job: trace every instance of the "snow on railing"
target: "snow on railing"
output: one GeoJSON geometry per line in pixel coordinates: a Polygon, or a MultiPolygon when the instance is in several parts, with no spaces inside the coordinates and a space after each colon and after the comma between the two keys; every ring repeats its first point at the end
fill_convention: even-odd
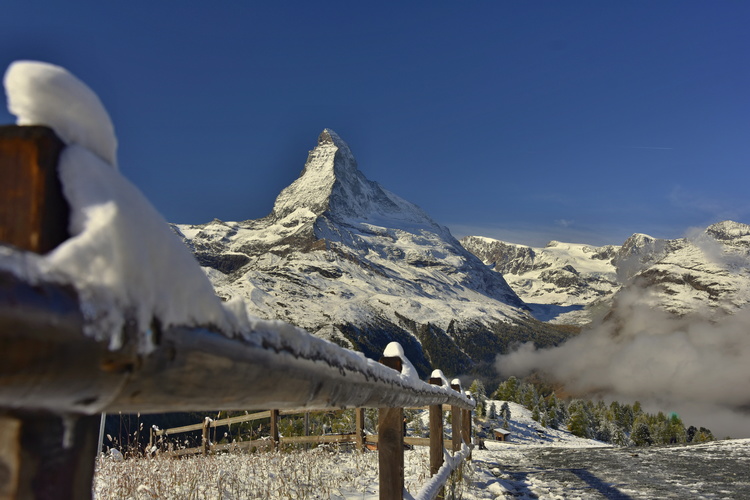
{"type": "MultiPolygon", "coordinates": [[[[59,482],[51,487],[61,496],[88,497],[95,452],[91,449],[98,426],[97,412],[157,412],[203,410],[372,407],[380,409],[381,493],[381,498],[400,498],[403,491],[403,408],[416,406],[453,407],[455,435],[459,433],[461,418],[476,404],[458,388],[449,387],[441,373],[436,382],[422,382],[398,345],[389,345],[382,362],[390,366],[398,359],[396,370],[311,335],[286,323],[249,317],[242,302],[220,303],[198,264],[143,195],[118,172],[115,153],[117,142],[108,114],[94,93],[62,68],[42,63],[23,62],[12,65],[5,77],[9,107],[21,125],[51,126],[56,134],[43,127],[2,127],[0,167],[9,174],[2,189],[24,193],[29,206],[10,206],[1,211],[0,290],[0,408],[7,413],[0,420],[0,445],[28,441],[31,434],[42,444],[44,434],[65,444],[53,458],[41,444],[28,446],[24,455],[0,456],[0,465],[15,474],[14,481],[31,481],[35,474],[28,468],[62,467],[66,472],[45,475],[59,482]],[[19,225],[13,214],[42,207],[41,217],[19,225]],[[67,229],[45,215],[64,213],[67,229]]],[[[2,195],[0,203],[10,203],[18,198],[2,195]]],[[[20,483],[18,491],[34,486],[20,483]]],[[[440,461],[443,452],[440,426],[440,461]]]]}
{"type": "Polygon", "coordinates": [[[407,493],[404,494],[404,499],[413,500],[433,500],[439,495],[450,478],[451,474],[459,468],[470,455],[470,447],[464,443],[460,451],[452,456],[446,451],[444,455],[444,463],[438,471],[423,485],[415,496],[412,496],[407,493]]]}

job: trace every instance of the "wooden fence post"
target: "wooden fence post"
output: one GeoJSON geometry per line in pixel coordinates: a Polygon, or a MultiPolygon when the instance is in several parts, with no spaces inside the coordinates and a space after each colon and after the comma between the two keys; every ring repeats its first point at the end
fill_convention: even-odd
{"type": "MultiPolygon", "coordinates": [[[[310,413],[311,412],[307,411],[304,414],[303,424],[304,426],[304,436],[307,437],[310,435],[310,413]]],[[[305,450],[309,450],[311,446],[310,443],[306,443],[305,442],[304,447],[305,450]]]]}
{"type": "Polygon", "coordinates": [[[14,413],[0,414],[0,500],[37,499],[80,499],[91,498],[93,477],[98,439],[99,416],[62,416],[46,413],[14,413]]]}
{"type": "Polygon", "coordinates": [[[364,452],[366,448],[365,447],[365,434],[364,430],[365,418],[365,408],[355,408],[355,425],[356,443],[356,447],[359,451],[364,452]]]}
{"type": "MultiPolygon", "coordinates": [[[[472,409],[464,409],[463,411],[462,422],[463,426],[462,431],[463,438],[469,448],[469,452],[467,456],[467,460],[472,460],[472,455],[471,450],[473,449],[472,438],[472,409]]],[[[470,399],[472,399],[471,393],[466,390],[465,395],[470,399]]]]}
{"type": "MultiPolygon", "coordinates": [[[[444,440],[443,417],[442,404],[438,405],[429,405],[430,439],[430,473],[432,477],[437,473],[444,463],[444,440]]],[[[436,385],[442,386],[442,379],[438,378],[429,378],[429,384],[436,385]]],[[[435,498],[440,499],[444,499],[444,489],[443,487],[435,498]]]]}
{"type": "MultiPolygon", "coordinates": [[[[0,415],[0,499],[37,498],[90,498],[95,459],[97,455],[99,416],[63,415],[40,412],[11,411],[0,415]]],[[[59,156],[65,146],[50,127],[4,125],[0,129],[0,242],[25,250],[41,254],[51,251],[68,238],[69,206],[63,194],[57,170],[59,156]]]]}
{"type": "Polygon", "coordinates": [[[42,126],[9,126],[0,126],[0,215],[0,240],[21,249],[46,254],[68,238],[69,206],[63,195],[57,172],[58,157],[65,145],[50,128],[42,126]]]}
{"type": "MultiPolygon", "coordinates": [[[[460,451],[461,447],[461,440],[462,428],[461,419],[463,410],[457,406],[451,406],[452,426],[452,450],[454,453],[460,451]]],[[[461,388],[459,384],[455,384],[451,383],[451,388],[457,392],[461,392],[461,388]]]]}
{"type": "Polygon", "coordinates": [[[209,431],[210,427],[210,418],[205,416],[202,429],[202,449],[203,447],[202,453],[204,456],[208,455],[210,447],[209,431]]]}
{"type": "Polygon", "coordinates": [[[279,410],[270,410],[270,431],[272,443],[273,450],[279,450],[279,442],[280,442],[278,425],[279,415],[279,410]]]}
{"type": "MultiPolygon", "coordinates": [[[[403,499],[404,481],[404,471],[403,408],[380,408],[378,415],[378,443],[379,465],[379,499],[384,500],[403,499]]],[[[397,357],[384,357],[379,361],[384,365],[394,369],[400,373],[402,368],[402,360],[397,357]]]]}
{"type": "MultiPolygon", "coordinates": [[[[471,450],[472,446],[471,441],[471,410],[463,409],[462,412],[462,436],[463,440],[471,450]]],[[[466,459],[471,460],[471,452],[470,450],[468,455],[466,459]]]]}

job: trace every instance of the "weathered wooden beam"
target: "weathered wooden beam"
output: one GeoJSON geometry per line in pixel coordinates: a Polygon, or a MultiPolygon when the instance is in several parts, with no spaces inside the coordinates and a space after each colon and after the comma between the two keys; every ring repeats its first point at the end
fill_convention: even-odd
{"type": "Polygon", "coordinates": [[[68,238],[69,207],[63,195],[57,172],[58,157],[65,145],[50,128],[42,126],[9,126],[0,126],[0,219],[0,243],[9,244],[21,249],[38,253],[47,253],[68,238]]]}
{"type": "Polygon", "coordinates": [[[200,328],[171,328],[154,334],[159,342],[148,355],[137,353],[138,335],[133,331],[123,331],[124,345],[120,350],[110,351],[106,342],[84,334],[80,301],[71,287],[42,283],[28,284],[9,273],[0,272],[0,408],[20,408],[90,414],[103,412],[146,413],[216,410],[266,410],[270,404],[287,409],[313,409],[355,407],[397,407],[448,403],[460,406],[474,406],[462,394],[437,388],[423,382],[406,384],[397,372],[362,360],[343,350],[328,354],[297,352],[286,346],[258,340],[234,338],[200,328]],[[252,390],[247,390],[248,379],[253,381],[252,390]]]}
{"type": "MultiPolygon", "coordinates": [[[[378,415],[378,444],[379,466],[379,499],[384,500],[403,499],[404,481],[404,415],[403,408],[380,408],[378,415]]],[[[379,361],[385,365],[401,373],[402,365],[401,359],[397,357],[384,357],[379,361]]]]}

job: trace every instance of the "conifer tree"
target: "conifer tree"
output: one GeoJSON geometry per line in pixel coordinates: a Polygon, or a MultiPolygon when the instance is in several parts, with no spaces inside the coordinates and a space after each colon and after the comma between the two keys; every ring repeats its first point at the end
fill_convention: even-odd
{"type": "Polygon", "coordinates": [[[500,413],[503,420],[503,428],[507,430],[510,428],[511,412],[507,400],[501,407],[500,413]]]}
{"type": "Polygon", "coordinates": [[[484,405],[487,398],[486,394],[486,390],[484,385],[482,381],[478,379],[475,379],[469,388],[469,390],[479,405],[480,404],[484,405]]]}
{"type": "Polygon", "coordinates": [[[581,400],[572,400],[568,408],[569,415],[568,424],[568,430],[573,434],[579,437],[591,438],[591,424],[586,406],[586,404],[581,400]]]}
{"type": "Polygon", "coordinates": [[[640,414],[634,421],[630,438],[635,446],[650,446],[653,442],[648,419],[644,414],[640,414]]]}

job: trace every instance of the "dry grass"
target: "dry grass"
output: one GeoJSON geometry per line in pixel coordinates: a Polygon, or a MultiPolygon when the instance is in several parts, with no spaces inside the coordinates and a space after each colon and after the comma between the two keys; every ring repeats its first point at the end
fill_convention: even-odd
{"type": "MultiPolygon", "coordinates": [[[[321,446],[309,451],[276,452],[268,453],[229,453],[206,457],[200,456],[178,459],[159,457],[118,460],[105,456],[98,462],[94,485],[95,498],[99,500],[120,499],[256,499],[313,499],[317,498],[346,499],[354,498],[369,499],[378,497],[377,475],[379,458],[375,452],[362,453],[321,446]]],[[[406,452],[405,473],[407,490],[416,493],[429,476],[429,459],[426,447],[406,452]]]]}

